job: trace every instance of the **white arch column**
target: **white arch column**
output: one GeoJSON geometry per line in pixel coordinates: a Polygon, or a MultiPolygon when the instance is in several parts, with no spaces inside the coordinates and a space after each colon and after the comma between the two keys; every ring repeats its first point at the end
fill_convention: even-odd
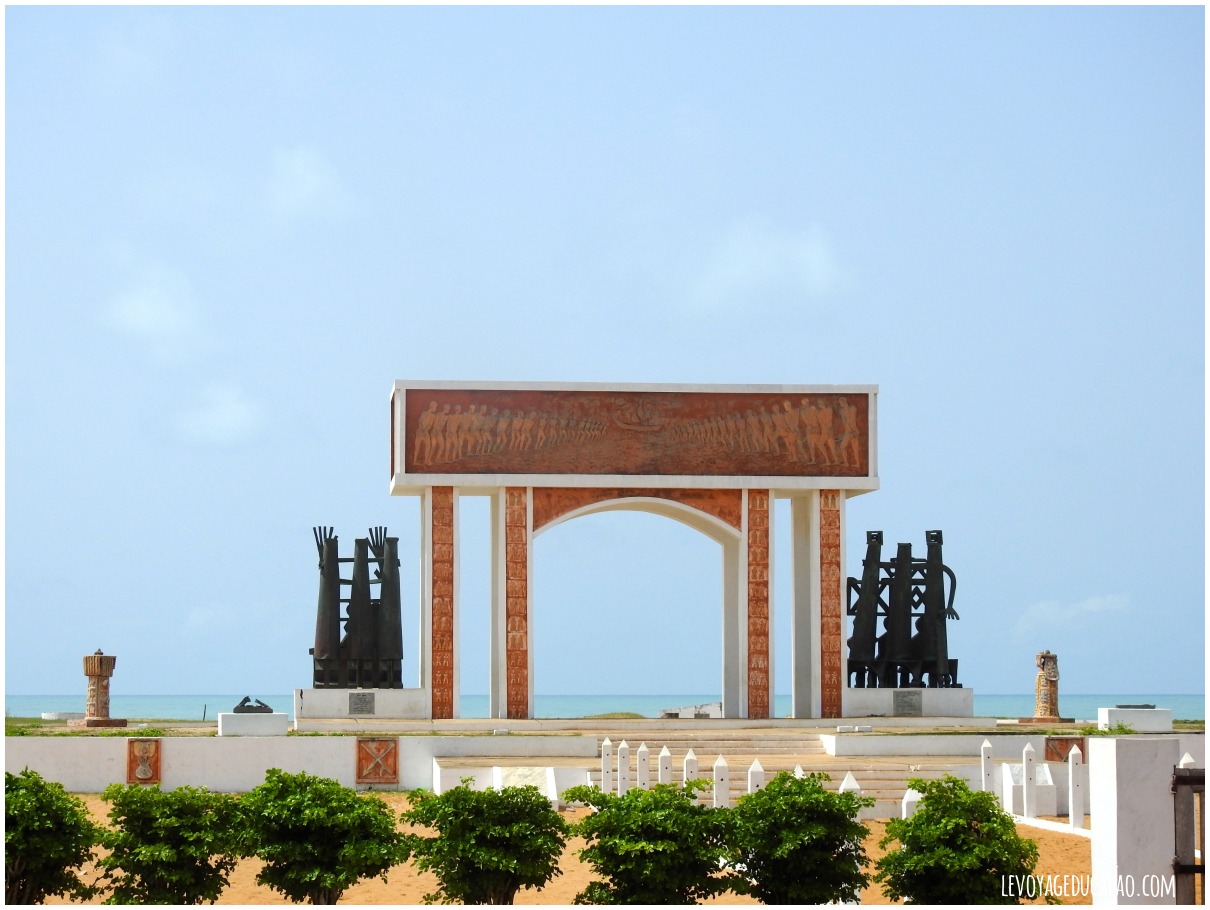
{"type": "Polygon", "coordinates": [[[844,667],[845,636],[844,557],[844,516],[845,494],[843,490],[814,490],[791,497],[792,601],[791,616],[791,715],[796,718],[841,717],[843,712],[843,691],[848,682],[844,667]]]}
{"type": "Polygon", "coordinates": [[[746,535],[721,541],[723,552],[722,682],[722,709],[724,718],[741,718],[746,716],[747,708],[746,626],[747,558],[746,535]]]}

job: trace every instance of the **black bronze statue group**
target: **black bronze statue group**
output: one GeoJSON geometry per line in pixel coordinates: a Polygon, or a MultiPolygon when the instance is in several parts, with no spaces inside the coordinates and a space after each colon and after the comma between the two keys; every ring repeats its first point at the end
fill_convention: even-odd
{"type": "Polygon", "coordinates": [[[356,538],[352,558],[340,558],[338,540],[330,527],[316,527],[313,532],[319,553],[320,580],[315,639],[312,650],[315,688],[371,688],[402,689],[402,630],[398,546],[398,538],[386,536],[386,527],[371,528],[368,538],[356,538]],[[341,565],[352,563],[351,578],[341,578],[341,565]],[[378,586],[378,597],[373,596],[373,586],[378,586]],[[346,614],[341,616],[342,604],[346,614]]]}
{"type": "MultiPolygon", "coordinates": [[[[882,562],[882,531],[867,531],[867,549],[861,578],[848,578],[848,615],[852,618],[847,667],[850,688],[958,688],[957,660],[949,658],[946,620],[959,618],[953,607],[957,578],[942,560],[942,531],[926,531],[926,558],[913,558],[911,543],[899,543],[894,559],[882,562]],[[878,620],[882,620],[883,632],[878,634],[878,620]]],[[[316,527],[313,532],[319,553],[320,581],[313,663],[315,688],[402,688],[402,638],[398,538],[386,536],[386,527],[372,528],[368,537],[356,539],[352,558],[340,558],[337,538],[330,527],[316,527]],[[340,565],[352,563],[351,578],[341,578],[340,565]]]]}
{"type": "Polygon", "coordinates": [[[911,543],[899,543],[894,559],[884,563],[881,557],[882,531],[867,531],[867,548],[861,579],[848,578],[848,614],[852,619],[852,634],[850,638],[847,668],[850,688],[958,688],[957,659],[949,659],[946,620],[959,618],[953,607],[956,579],[953,571],[942,562],[942,531],[926,531],[926,558],[913,559],[911,543]],[[883,633],[877,634],[878,619],[883,619],[883,633]]]}

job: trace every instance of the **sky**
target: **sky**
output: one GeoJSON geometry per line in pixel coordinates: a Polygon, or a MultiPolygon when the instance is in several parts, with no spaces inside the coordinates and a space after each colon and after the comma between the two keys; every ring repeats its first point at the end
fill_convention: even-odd
{"type": "MultiPolygon", "coordinates": [[[[923,549],[925,530],[940,529],[958,584],[949,650],[975,693],[1032,693],[1036,651],[1058,653],[1062,692],[1202,693],[1205,679],[1205,33],[1202,7],[8,7],[5,11],[5,688],[10,694],[84,693],[81,657],[99,648],[118,657],[113,694],[280,693],[309,685],[318,580],[312,526],[335,526],[344,550],[378,524],[401,537],[407,679],[416,680],[419,501],[388,495],[388,399],[394,380],[751,384],[877,384],[879,489],[847,502],[847,574],[859,575],[867,529],[923,549]]],[[[545,694],[721,692],[721,548],[672,519],[628,511],[573,519],[536,539],[533,617],[536,691],[545,694]]],[[[461,691],[487,693],[487,503],[486,499],[461,502],[461,691]]],[[[777,504],[774,527],[775,692],[789,692],[787,508],[777,504]]]]}

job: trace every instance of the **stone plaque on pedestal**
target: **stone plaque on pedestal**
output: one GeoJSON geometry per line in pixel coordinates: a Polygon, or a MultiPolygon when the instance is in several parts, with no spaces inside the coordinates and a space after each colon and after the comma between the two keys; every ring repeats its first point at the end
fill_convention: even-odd
{"type": "Polygon", "coordinates": [[[894,690],[893,695],[893,716],[900,717],[922,717],[922,694],[920,690],[907,689],[905,690],[894,690]]]}
{"type": "Polygon", "coordinates": [[[371,692],[349,692],[349,715],[371,715],[375,714],[375,693],[371,692]]]}

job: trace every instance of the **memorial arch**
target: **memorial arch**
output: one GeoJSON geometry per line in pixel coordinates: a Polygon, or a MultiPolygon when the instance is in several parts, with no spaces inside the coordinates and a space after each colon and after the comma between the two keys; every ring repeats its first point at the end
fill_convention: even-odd
{"type": "Polygon", "coordinates": [[[534,539],[544,531],[574,517],[612,509],[641,509],[681,521],[721,544],[723,552],[722,696],[724,717],[768,718],[772,709],[772,640],[770,568],[773,501],[790,499],[793,576],[790,631],[792,717],[841,717],[844,684],[844,508],[847,497],[879,488],[876,465],[876,387],[799,385],[634,385],[398,381],[391,394],[391,494],[421,497],[421,687],[431,719],[456,717],[458,696],[457,498],[465,495],[488,496],[491,504],[490,716],[520,719],[533,717],[532,595],[534,539]]]}

